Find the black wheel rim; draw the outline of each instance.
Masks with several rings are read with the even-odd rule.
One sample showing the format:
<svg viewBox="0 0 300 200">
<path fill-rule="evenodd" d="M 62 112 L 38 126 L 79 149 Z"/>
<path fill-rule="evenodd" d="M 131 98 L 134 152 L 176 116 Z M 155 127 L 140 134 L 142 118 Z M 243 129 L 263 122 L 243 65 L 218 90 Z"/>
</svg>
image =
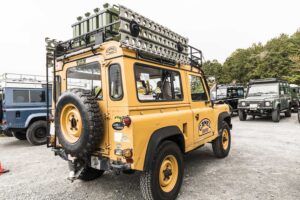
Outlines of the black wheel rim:
<svg viewBox="0 0 300 200">
<path fill-rule="evenodd" d="M 37 128 L 34 135 L 35 135 L 36 138 L 41 139 L 45 138 L 46 136 L 46 129 L 41 127 L 42 128 Z"/>
</svg>

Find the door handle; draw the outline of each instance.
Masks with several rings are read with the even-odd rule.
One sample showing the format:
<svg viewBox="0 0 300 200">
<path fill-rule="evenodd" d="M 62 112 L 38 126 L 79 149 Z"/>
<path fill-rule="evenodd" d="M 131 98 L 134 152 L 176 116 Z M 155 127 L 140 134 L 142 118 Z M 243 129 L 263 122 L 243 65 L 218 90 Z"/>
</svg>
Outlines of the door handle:
<svg viewBox="0 0 300 200">
<path fill-rule="evenodd" d="M 199 114 L 196 114 L 195 117 L 195 118 L 198 122 L 199 118 Z"/>
</svg>

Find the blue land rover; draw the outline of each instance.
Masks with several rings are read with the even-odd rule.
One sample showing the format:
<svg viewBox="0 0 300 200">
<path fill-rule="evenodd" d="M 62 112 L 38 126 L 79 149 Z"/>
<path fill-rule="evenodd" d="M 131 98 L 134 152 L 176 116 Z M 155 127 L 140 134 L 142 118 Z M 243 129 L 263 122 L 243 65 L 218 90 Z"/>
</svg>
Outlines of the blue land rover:
<svg viewBox="0 0 300 200">
<path fill-rule="evenodd" d="M 3 133 L 8 136 L 13 136 L 20 140 L 27 140 L 33 145 L 40 145 L 45 144 L 47 140 L 46 135 L 47 124 L 46 120 L 47 112 L 46 100 L 47 87 L 39 82 L 39 86 L 31 84 L 30 87 L 21 84 L 13 87 L 9 86 L 0 88 L 0 127 Z M 48 98 L 51 99 L 51 89 L 49 89 Z"/>
</svg>

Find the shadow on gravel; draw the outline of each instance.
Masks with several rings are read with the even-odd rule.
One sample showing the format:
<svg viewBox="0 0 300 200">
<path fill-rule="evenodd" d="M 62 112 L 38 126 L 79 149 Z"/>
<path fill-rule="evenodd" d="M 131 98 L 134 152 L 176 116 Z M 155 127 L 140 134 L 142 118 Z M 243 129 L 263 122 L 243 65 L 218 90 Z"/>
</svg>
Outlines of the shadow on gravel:
<svg viewBox="0 0 300 200">
<path fill-rule="evenodd" d="M 79 181 L 77 185 L 81 190 L 87 189 L 91 190 L 91 188 L 97 190 L 97 188 L 109 193 L 118 193 L 118 195 L 122 200 L 122 196 L 132 199 L 142 199 L 140 191 L 139 178 L 140 172 L 136 172 L 135 174 L 131 175 L 123 174 L 117 175 L 113 172 L 107 172 L 99 179 L 89 182 L 83 182 Z M 197 168 L 197 173 L 205 173 L 205 167 L 210 164 L 215 162 L 220 159 L 215 158 L 211 149 L 206 147 L 204 147 L 197 150 L 191 152 L 184 156 L 185 170 L 185 174 L 188 174 Z M 130 191 L 130 194 L 127 192 Z"/>
<path fill-rule="evenodd" d="M 22 140 L 15 139 L 13 140 L 7 140 L 6 142 L 2 142 L 1 146 L 14 147 L 28 147 L 32 146 L 32 144 L 31 146 L 27 140 L 20 141 Z"/>
</svg>

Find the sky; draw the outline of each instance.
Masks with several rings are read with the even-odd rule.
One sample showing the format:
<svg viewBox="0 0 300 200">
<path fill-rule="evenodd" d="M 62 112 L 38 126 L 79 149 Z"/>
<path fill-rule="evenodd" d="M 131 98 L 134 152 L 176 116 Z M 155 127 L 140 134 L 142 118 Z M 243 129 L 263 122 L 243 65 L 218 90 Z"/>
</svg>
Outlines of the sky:
<svg viewBox="0 0 300 200">
<path fill-rule="evenodd" d="M 293 34 L 296 30 L 300 28 L 300 0 L 294 0 L 205 0 L 187 0 L 183 1 L 159 0 L 118 0 L 120 1 L 111 0 L 103 1 L 97 0 L 2 0 L 0 8 L 0 19 L 2 19 L 0 31 L 0 74 L 5 73 L 19 73 L 45 75 L 45 45 L 44 41 L 45 37 L 54 38 L 60 40 L 66 40 L 72 38 L 72 33 L 71 24 L 75 23 L 78 16 L 82 16 L 87 12 L 92 12 L 95 7 L 102 8 L 103 3 L 118 4 L 123 5 L 147 17 L 160 24 L 165 26 L 189 39 L 189 44 L 202 50 L 206 60 L 218 59 L 222 63 L 234 51 L 239 48 L 246 48 L 250 46 L 254 43 L 262 42 L 263 43 L 274 37 L 278 36 L 282 33 Z"/>
</svg>

